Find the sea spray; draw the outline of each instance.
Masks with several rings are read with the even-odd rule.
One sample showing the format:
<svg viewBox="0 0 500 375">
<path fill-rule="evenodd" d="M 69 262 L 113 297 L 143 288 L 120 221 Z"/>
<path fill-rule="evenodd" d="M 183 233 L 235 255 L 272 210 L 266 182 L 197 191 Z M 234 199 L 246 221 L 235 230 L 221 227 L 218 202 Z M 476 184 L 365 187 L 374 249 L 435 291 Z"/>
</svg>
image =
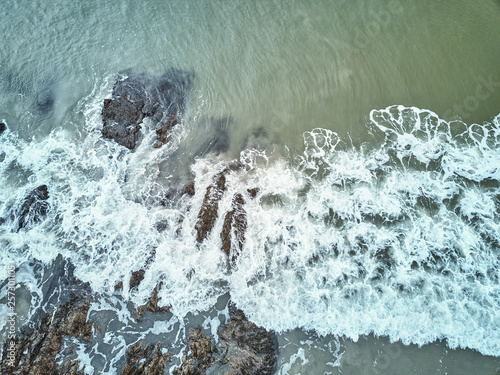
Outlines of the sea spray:
<svg viewBox="0 0 500 375">
<path fill-rule="evenodd" d="M 1 215 L 6 221 L 0 226 L 5 262 L 37 259 L 48 265 L 61 254 L 75 264 L 75 275 L 100 296 L 111 296 L 117 283 L 123 282 L 122 297 L 138 306 L 144 304 L 160 281 L 164 283 L 157 296 L 178 318 L 210 308 L 226 292 L 254 323 L 279 332 L 299 327 L 322 334 L 344 335 L 353 339 L 371 333 L 418 345 L 445 338 L 450 347 L 468 347 L 487 355 L 499 355 L 499 237 L 498 209 L 499 179 L 499 117 L 487 124 L 470 126 L 445 122 L 432 112 L 399 106 L 371 112 L 368 129 L 373 135 L 373 143 L 356 149 L 332 131 L 318 128 L 304 134 L 304 153 L 285 158 L 264 150 L 244 150 L 239 161 L 224 160 L 224 155 L 207 155 L 194 160 L 189 171 L 175 171 L 194 176 L 195 196 L 178 194 L 164 201 L 170 189 L 182 190 L 178 179 L 159 165 L 176 163 L 172 156 L 195 125 L 190 122 L 174 136 L 168 148 L 152 149 L 144 141 L 133 154 L 99 136 L 97 118 L 99 106 L 94 98 L 86 107 L 87 134 L 78 136 L 56 129 L 44 139 L 25 142 L 12 133 L 3 138 L 0 146 L 6 157 L 0 165 L 3 185 Z M 220 240 L 225 213 L 231 209 L 232 197 L 238 193 L 244 197 L 248 224 L 242 251 L 234 266 L 229 265 Z M 219 213 L 211 233 L 201 245 L 196 242 L 196 218 L 208 185 L 229 164 L 233 165 L 226 177 L 226 190 L 219 203 Z M 46 218 L 31 229 L 14 232 L 16 205 L 30 190 L 42 183 L 49 187 L 51 209 Z M 130 290 L 127 284 L 133 272 L 144 268 L 144 279 L 136 289 Z M 255 198 L 250 196 L 247 188 L 258 188 Z M 144 139 L 155 139 L 152 130 Z"/>
</svg>

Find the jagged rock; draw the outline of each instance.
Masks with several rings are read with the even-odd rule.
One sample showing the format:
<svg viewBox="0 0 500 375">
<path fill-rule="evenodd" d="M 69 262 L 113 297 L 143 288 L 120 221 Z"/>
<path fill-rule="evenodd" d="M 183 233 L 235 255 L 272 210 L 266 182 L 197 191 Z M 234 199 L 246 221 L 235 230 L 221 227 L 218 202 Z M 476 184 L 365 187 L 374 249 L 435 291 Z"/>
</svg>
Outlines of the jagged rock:
<svg viewBox="0 0 500 375">
<path fill-rule="evenodd" d="M 229 303 L 230 321 L 221 327 L 218 332 L 219 338 L 219 351 L 223 353 L 224 361 L 224 370 L 220 373 L 229 374 L 272 374 L 276 359 L 276 345 L 271 334 L 261 327 L 259 327 L 247 319 L 242 311 L 236 308 L 235 304 Z"/>
<path fill-rule="evenodd" d="M 232 210 L 227 212 L 224 221 L 223 228 L 221 233 L 222 249 L 229 256 L 231 256 L 231 260 L 234 262 L 242 250 L 245 239 L 245 233 L 247 226 L 247 219 L 246 212 L 243 207 L 245 202 L 241 194 L 238 193 L 234 195 L 232 202 Z M 232 246 L 233 242 L 237 244 L 237 246 Z"/>
<path fill-rule="evenodd" d="M 229 374 L 233 375 L 246 374 L 258 374 L 263 375 L 272 374 L 276 360 L 276 345 L 272 335 L 263 328 L 259 327 L 247 319 L 242 311 L 236 308 L 235 304 L 229 303 L 230 320 L 218 329 L 219 344 L 213 349 L 211 339 L 203 334 L 200 328 L 190 330 L 188 340 L 190 355 L 184 354 L 182 365 L 174 370 L 174 375 L 211 374 Z"/>
<path fill-rule="evenodd" d="M 171 306 L 164 306 L 160 307 L 159 308 L 158 303 L 161 298 L 158 297 L 158 292 L 161 288 L 163 284 L 161 281 L 154 289 L 152 295 L 149 299 L 146 304 L 138 307 L 138 311 L 139 317 L 140 318 L 145 311 L 154 312 L 152 313 L 163 312 L 170 312 L 170 310 Z"/>
<path fill-rule="evenodd" d="M 47 201 L 49 197 L 48 189 L 46 185 L 40 185 L 28 194 L 17 214 L 18 220 L 17 227 L 15 228 L 17 232 L 23 228 L 27 228 L 43 220 L 43 219 L 47 214 L 49 209 L 49 205 Z"/>
<path fill-rule="evenodd" d="M 191 196 L 194 196 L 195 194 L 195 185 L 194 181 L 191 181 L 185 188 L 185 193 Z"/>
<path fill-rule="evenodd" d="M 219 202 L 223 195 L 225 189 L 226 177 L 225 179 L 226 170 L 216 175 L 213 183 L 207 187 L 206 193 L 200 210 L 198 216 L 198 220 L 195 227 L 197 231 L 197 239 L 198 243 L 203 242 L 211 231 L 214 225 L 218 215 L 218 210 Z"/>
<path fill-rule="evenodd" d="M 16 341 L 16 352 L 15 366 L 9 367 L 4 361 L 1 366 L 2 374 L 50 374 L 54 373 L 69 374 L 81 374 L 77 371 L 78 365 L 73 360 L 63 361 L 63 364 L 56 365 L 56 357 L 61 349 L 64 336 L 72 336 L 85 341 L 90 341 L 92 330 L 92 321 L 87 321 L 87 315 L 90 305 L 90 301 L 88 298 L 73 296 L 68 302 L 58 307 L 54 314 L 49 313 L 31 333 L 22 337 Z M 5 344 L 4 349 L 3 358 L 5 358 L 7 346 Z"/>
<path fill-rule="evenodd" d="M 157 80 L 151 78 L 143 74 L 135 74 L 131 71 L 127 71 L 120 74 L 113 90 L 111 99 L 105 99 L 102 111 L 103 125 L 102 133 L 104 138 L 114 139 L 117 143 L 130 149 L 134 149 L 139 139 L 141 126 L 145 118 L 151 118 L 152 127 L 161 124 L 157 129 L 158 142 L 154 145 L 158 147 L 167 141 L 168 132 L 176 124 L 184 108 L 187 90 L 191 84 L 192 78 L 190 74 L 179 70 L 172 69 Z"/>
<path fill-rule="evenodd" d="M 195 329 L 190 329 L 188 339 L 189 348 L 191 353 L 190 356 L 184 355 L 182 365 L 174 370 L 174 375 L 190 375 L 205 374 L 208 368 L 213 365 L 217 358 L 212 354 L 216 354 L 212 348 L 211 338 L 203 335 L 201 328 L 197 328 Z"/>
<path fill-rule="evenodd" d="M 7 128 L 6 124 L 2 122 L 0 122 L 0 136 Z"/>
<path fill-rule="evenodd" d="M 169 361 L 170 356 L 168 354 L 163 355 L 159 343 L 155 346 L 151 345 L 145 346 L 141 343 L 137 343 L 127 349 L 126 353 L 127 359 L 127 363 L 122 370 L 121 375 L 159 375 L 165 373 L 165 360 Z"/>
<path fill-rule="evenodd" d="M 162 123 L 156 128 L 157 140 L 154 146 L 156 148 L 160 148 L 163 144 L 167 143 L 168 137 L 171 130 L 174 126 L 178 124 L 178 122 L 175 116 L 176 115 L 169 115 L 166 120 Z"/>
<path fill-rule="evenodd" d="M 133 272 L 129 282 L 129 286 L 130 290 L 131 290 L 139 286 L 139 285 L 144 278 L 145 272 L 145 270 L 141 269 L 137 271 L 135 271 Z"/>
<path fill-rule="evenodd" d="M 251 198 L 254 199 L 257 195 L 260 189 L 258 188 L 251 188 L 247 189 L 247 191 Z"/>
</svg>

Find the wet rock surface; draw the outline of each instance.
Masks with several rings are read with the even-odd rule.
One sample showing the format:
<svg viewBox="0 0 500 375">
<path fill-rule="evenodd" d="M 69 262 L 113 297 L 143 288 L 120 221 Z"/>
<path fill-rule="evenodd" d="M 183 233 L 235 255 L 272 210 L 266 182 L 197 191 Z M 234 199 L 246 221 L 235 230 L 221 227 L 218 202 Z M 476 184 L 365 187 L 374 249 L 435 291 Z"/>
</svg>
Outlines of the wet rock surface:
<svg viewBox="0 0 500 375">
<path fill-rule="evenodd" d="M 191 329 L 188 338 L 188 343 L 191 355 L 184 354 L 182 365 L 174 370 L 174 375 L 209 374 L 230 374 L 234 375 L 241 374 L 272 374 L 275 366 L 276 358 L 276 344 L 271 333 L 249 321 L 241 310 L 237 309 L 235 305 L 230 302 L 229 306 L 230 320 L 218 329 L 219 343 L 213 348 L 211 338 L 203 335 L 201 329 Z"/>
<path fill-rule="evenodd" d="M 243 196 L 238 193 L 234 195 L 232 202 L 232 209 L 226 213 L 221 234 L 222 245 L 222 249 L 231 259 L 234 262 L 241 252 L 245 241 L 245 233 L 247 226 L 247 216 L 244 207 L 245 202 Z"/>
<path fill-rule="evenodd" d="M 37 224 L 45 218 L 49 210 L 49 205 L 47 201 L 49 197 L 49 194 L 47 185 L 40 185 L 28 194 L 20 208 L 17 214 L 18 220 L 15 230 L 18 232 L 24 228 L 29 229 L 33 225 Z"/>
<path fill-rule="evenodd" d="M 167 141 L 167 136 L 172 127 L 177 124 L 179 116 L 183 113 L 185 105 L 187 91 L 191 85 L 192 75 L 184 71 L 172 69 L 158 79 L 154 79 L 144 74 L 138 74 L 131 71 L 127 71 L 120 73 L 113 90 L 111 99 L 105 99 L 102 111 L 103 125 L 102 133 L 104 138 L 112 139 L 121 145 L 131 149 L 135 148 L 139 140 L 142 123 L 145 118 L 151 119 L 152 126 L 156 126 L 157 140 L 154 147 L 159 147 Z"/>
<path fill-rule="evenodd" d="M 189 375 L 206 374 L 208 369 L 218 360 L 214 355 L 216 353 L 213 349 L 211 339 L 210 337 L 203 335 L 202 331 L 199 327 L 195 329 L 190 329 L 188 338 L 188 342 L 190 353 L 190 355 L 185 354 L 183 357 L 183 361 L 182 365 L 174 370 L 174 375 Z"/>
<path fill-rule="evenodd" d="M 127 363 L 123 368 L 120 375 L 159 375 L 165 373 L 165 362 L 170 361 L 170 357 L 169 353 L 163 355 L 162 353 L 160 344 L 154 345 L 145 345 L 141 343 L 137 343 L 128 348 L 126 352 Z"/>
<path fill-rule="evenodd" d="M 2 122 L 0 122 L 0 136 L 7 128 L 6 124 Z"/>
<path fill-rule="evenodd" d="M 129 284 L 129 286 L 130 290 L 131 290 L 138 287 L 144 278 L 145 272 L 144 268 L 133 272 L 130 279 Z"/>
<path fill-rule="evenodd" d="M 150 298 L 148 300 L 146 304 L 138 307 L 138 312 L 139 318 L 141 317 L 143 313 L 147 311 L 150 312 L 154 313 L 165 312 L 170 312 L 170 310 L 171 306 L 160 306 L 159 303 L 161 299 L 161 298 L 158 297 L 158 292 L 161 288 L 163 284 L 161 281 L 154 289 L 152 294 Z"/>
<path fill-rule="evenodd" d="M 197 233 L 197 240 L 199 244 L 205 240 L 212 229 L 218 216 L 219 202 L 226 188 L 225 183 L 226 185 L 226 170 L 216 175 L 213 183 L 208 186 L 202 205 L 198 215 L 198 220 L 195 226 Z"/>
<path fill-rule="evenodd" d="M 58 307 L 54 313 L 47 314 L 41 321 L 29 334 L 25 334 L 15 341 L 16 349 L 15 366 L 11 367 L 3 361 L 1 369 L 3 374 L 79 374 L 84 374 L 78 371 L 78 362 L 69 357 L 63 358 L 62 363 L 57 363 L 56 358 L 63 347 L 63 340 L 65 336 L 71 336 L 86 342 L 90 341 L 92 332 L 92 322 L 87 320 L 87 315 L 90 305 L 90 298 L 85 295 L 79 296 L 73 295 L 69 301 Z M 7 345 L 4 345 L 4 352 L 2 357 L 6 358 Z"/>
</svg>

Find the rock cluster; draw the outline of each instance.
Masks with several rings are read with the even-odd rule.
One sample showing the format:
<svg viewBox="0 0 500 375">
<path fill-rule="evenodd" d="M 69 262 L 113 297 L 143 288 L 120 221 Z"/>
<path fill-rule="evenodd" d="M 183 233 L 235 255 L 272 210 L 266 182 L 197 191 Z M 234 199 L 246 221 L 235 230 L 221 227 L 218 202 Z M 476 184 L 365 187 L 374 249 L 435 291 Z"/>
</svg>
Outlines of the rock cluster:
<svg viewBox="0 0 500 375">
<path fill-rule="evenodd" d="M 22 228 L 27 228 L 43 220 L 46 216 L 49 210 L 49 205 L 47 201 L 49 197 L 49 194 L 47 185 L 40 185 L 29 193 L 26 197 L 17 214 L 18 221 L 15 229 L 18 233 Z"/>
<path fill-rule="evenodd" d="M 197 234 L 197 240 L 199 244 L 205 240 L 212 229 L 218 216 L 219 201 L 220 201 L 226 188 L 226 169 L 215 176 L 214 181 L 212 184 L 208 186 L 202 205 L 198 215 L 198 220 L 195 227 Z"/>
<path fill-rule="evenodd" d="M 188 341 L 190 355 L 184 354 L 182 365 L 174 370 L 174 375 L 217 374 L 229 374 L 233 375 L 242 374 L 272 374 L 276 360 L 276 343 L 271 333 L 249 321 L 241 310 L 237 309 L 235 305 L 230 303 L 229 308 L 230 320 L 218 330 L 219 344 L 213 348 L 211 339 L 203 334 L 200 328 L 190 330 Z"/>
<path fill-rule="evenodd" d="M 120 73 L 110 99 L 105 99 L 102 111 L 103 127 L 102 131 L 103 137 L 108 138 L 129 149 L 134 149 L 139 141 L 142 124 L 145 118 L 150 118 L 153 127 L 159 125 L 156 129 L 158 139 L 154 147 L 159 147 L 167 141 L 167 135 L 171 128 L 176 125 L 179 117 L 183 111 L 186 99 L 186 93 L 191 84 L 192 79 L 191 74 L 178 70 L 172 69 L 158 79 L 154 79 L 142 74 L 136 74 L 130 71 Z"/>
<path fill-rule="evenodd" d="M 92 330 L 92 321 L 87 321 L 87 314 L 90 306 L 90 302 L 89 298 L 73 296 L 68 302 L 58 307 L 56 311 L 52 314 L 47 314 L 30 334 L 26 334 L 16 341 L 16 359 L 14 368 L 3 364 L 1 368 L 3 374 L 9 375 L 20 374 L 56 374 L 79 375 L 84 373 L 78 371 L 78 362 L 67 358 L 60 363 L 56 363 L 56 357 L 61 350 L 64 336 L 72 336 L 84 341 L 90 341 Z M 4 345 L 4 351 L 3 356 L 6 356 L 5 352 L 7 345 Z"/>
<path fill-rule="evenodd" d="M 170 360 L 170 353 L 162 354 L 160 344 L 154 345 L 144 345 L 141 343 L 137 343 L 128 348 L 126 352 L 127 363 L 121 371 L 121 375 L 159 375 L 165 373 L 165 362 Z"/>
</svg>

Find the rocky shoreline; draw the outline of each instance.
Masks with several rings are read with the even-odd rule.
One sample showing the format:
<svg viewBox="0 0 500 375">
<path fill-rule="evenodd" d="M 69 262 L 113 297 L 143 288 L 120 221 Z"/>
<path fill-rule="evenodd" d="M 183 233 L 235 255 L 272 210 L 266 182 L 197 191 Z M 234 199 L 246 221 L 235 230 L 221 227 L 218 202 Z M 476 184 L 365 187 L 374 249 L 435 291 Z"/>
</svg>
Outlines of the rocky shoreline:
<svg viewBox="0 0 500 375">
<path fill-rule="evenodd" d="M 123 375 L 165 374 L 173 366 L 173 373 L 178 375 L 199 374 L 271 374 L 275 366 L 277 352 L 276 335 L 252 323 L 232 302 L 228 302 L 229 319 L 218 328 L 217 337 L 206 336 L 200 327 L 190 328 L 186 338 L 186 348 L 180 365 L 171 365 L 172 355 L 166 348 L 165 343 L 136 342 L 126 349 L 126 362 L 118 372 Z M 38 311 L 36 319 L 15 338 L 15 367 L 1 365 L 2 374 L 58 374 L 79 375 L 84 373 L 78 360 L 74 346 L 64 344 L 69 338 L 88 350 L 95 344 L 95 336 L 101 329 L 98 321 L 89 320 L 89 310 L 93 301 L 90 286 L 73 277 L 71 266 L 64 269 L 69 271 L 70 285 L 60 286 L 60 303 L 49 311 Z M 119 74 L 110 99 L 104 99 L 102 111 L 103 126 L 102 133 L 103 138 L 112 140 L 133 152 L 143 138 L 141 131 L 147 118 L 147 125 L 155 128 L 157 138 L 152 147 L 158 148 L 168 143 L 172 129 L 181 123 L 186 101 L 186 94 L 193 78 L 188 73 L 172 69 L 157 80 L 147 76 L 129 71 Z M 241 193 L 234 194 L 230 211 L 223 213 L 219 212 L 219 203 L 226 192 L 226 176 L 231 170 L 227 168 L 213 177 L 213 183 L 207 187 L 195 226 L 196 240 L 199 245 L 212 234 L 215 222 L 220 216 L 225 221 L 220 235 L 222 250 L 233 265 L 243 249 L 247 220 L 245 209 L 245 199 Z M 50 209 L 49 191 L 47 185 L 40 185 L 26 195 L 25 200 L 19 203 L 13 231 L 27 230 L 44 220 Z M 140 320 L 145 313 L 169 313 L 171 306 L 164 304 L 157 295 L 164 283 L 159 282 L 145 305 L 136 307 L 136 319 Z M 129 290 L 137 289 L 144 277 L 150 258 L 143 267 L 132 273 L 129 283 Z M 192 182 L 185 187 L 185 194 L 191 198 L 195 195 L 196 185 Z M 248 190 L 248 199 L 254 199 L 258 190 Z M 124 285 L 120 283 L 113 289 L 119 294 Z M 0 123 L 0 133 L 5 130 L 5 125 Z M 7 345 L 3 346 L 3 355 L 5 359 Z"/>
</svg>

